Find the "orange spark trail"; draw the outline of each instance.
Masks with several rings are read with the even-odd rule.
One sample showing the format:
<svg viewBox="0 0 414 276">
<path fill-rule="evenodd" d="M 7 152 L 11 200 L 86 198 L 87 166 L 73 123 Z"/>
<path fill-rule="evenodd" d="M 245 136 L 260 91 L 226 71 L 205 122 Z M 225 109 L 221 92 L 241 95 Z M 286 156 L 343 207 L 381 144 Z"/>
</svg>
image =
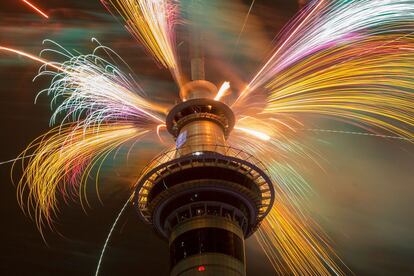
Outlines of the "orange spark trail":
<svg viewBox="0 0 414 276">
<path fill-rule="evenodd" d="M 25 0 L 21 0 L 28 5 L 34 10 L 44 17 L 48 19 L 50 17 L 47 15 L 38 8 L 29 2 Z"/>
<path fill-rule="evenodd" d="M 52 67 L 56 69 L 61 71 L 66 72 L 64 69 L 49 62 L 43 59 L 27 53 L 14 49 L 1 46 L 0 45 L 0 50 L 3 50 L 11 52 L 27 57 L 31 59 L 39 62 Z"/>
</svg>

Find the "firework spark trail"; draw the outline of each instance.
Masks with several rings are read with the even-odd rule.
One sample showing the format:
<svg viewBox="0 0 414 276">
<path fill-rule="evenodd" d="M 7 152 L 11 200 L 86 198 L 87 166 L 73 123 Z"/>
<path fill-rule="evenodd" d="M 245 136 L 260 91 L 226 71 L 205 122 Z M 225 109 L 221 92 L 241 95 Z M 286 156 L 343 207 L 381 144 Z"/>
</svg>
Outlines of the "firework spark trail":
<svg viewBox="0 0 414 276">
<path fill-rule="evenodd" d="M 270 93 L 264 113 L 275 114 L 286 114 L 311 113 L 334 118 L 341 118 L 360 124 L 385 130 L 402 137 L 413 140 L 414 134 L 410 129 L 414 126 L 414 69 L 414 38 L 409 36 L 395 41 L 395 36 L 373 36 L 362 42 L 337 47 L 328 51 L 323 51 L 313 55 L 277 75 L 267 86 Z M 363 48 L 376 49 L 355 59 L 348 58 L 357 55 Z M 387 38 L 395 42 L 387 44 L 383 42 Z"/>
<path fill-rule="evenodd" d="M 336 255 L 329 243 L 326 235 L 315 222 L 310 219 L 308 212 L 309 196 L 314 193 L 310 184 L 298 173 L 297 169 L 305 159 L 313 161 L 319 166 L 315 157 L 319 157 L 317 152 L 297 142 L 298 138 L 298 128 L 301 124 L 292 120 L 287 125 L 281 119 L 271 118 L 263 118 L 245 117 L 237 121 L 234 132 L 229 139 L 229 144 L 243 148 L 263 162 L 275 186 L 276 197 L 274 206 L 263 222 L 256 235 L 258 240 L 276 271 L 281 275 L 289 274 L 298 275 L 345 275 L 338 263 L 342 263 Z M 254 126 L 254 132 L 244 130 L 249 126 Z"/>
<path fill-rule="evenodd" d="M 249 84 L 245 91 L 240 95 L 240 99 L 244 98 L 248 94 L 271 79 L 281 71 L 291 65 L 295 62 L 315 52 L 334 46 L 363 40 L 371 35 L 375 35 L 389 33 L 407 33 L 414 30 L 414 6 L 412 0 L 398 0 L 394 1 L 382 0 L 370 0 L 330 1 L 323 0 L 319 1 L 315 1 L 306 8 L 297 18 L 293 20 L 279 37 L 279 44 L 275 46 L 275 51 L 271 57 L 255 76 Z"/>
<path fill-rule="evenodd" d="M 275 186 L 276 197 L 274 206 L 263 222 L 256 235 L 257 239 L 276 271 L 281 275 L 289 274 L 296 275 L 345 275 L 345 270 L 349 271 L 334 251 L 326 234 L 316 222 L 312 220 L 308 212 L 309 196 L 314 194 L 311 186 L 298 172 L 296 168 L 300 167 L 302 160 L 307 159 L 315 161 L 314 157 L 319 157 L 315 151 L 297 143 L 299 131 L 326 131 L 318 129 L 307 129 L 299 128 L 292 123 L 288 124 L 283 123 L 286 119 L 244 117 L 238 120 L 234 131 L 229 139 L 229 144 L 242 148 L 255 156 L 264 163 Z M 366 134 L 383 138 L 399 138 L 401 137 L 377 135 L 372 133 L 341 132 L 339 133 Z M 254 129 L 248 128 L 254 126 Z"/>
<path fill-rule="evenodd" d="M 241 30 L 240 31 L 235 44 L 233 48 L 233 51 L 231 56 L 233 56 L 234 52 L 234 48 L 235 50 L 238 46 L 242 35 L 244 31 L 249 17 L 253 7 L 255 3 L 255 0 L 252 0 L 251 4 L 250 5 L 247 13 L 244 19 Z"/>
<path fill-rule="evenodd" d="M 239 130 L 244 132 L 249 135 L 251 135 L 260 139 L 264 141 L 267 141 L 271 139 L 271 137 L 266 134 L 253 129 L 240 127 L 235 127 L 236 130 Z"/>
<path fill-rule="evenodd" d="M 308 218 L 304 219 L 297 215 L 297 210 L 292 209 L 290 205 L 285 203 L 279 199 L 263 222 L 261 226 L 256 234 L 256 238 L 268 257 L 276 271 L 282 275 L 346 275 L 344 271 L 338 266 L 339 259 L 330 245 L 328 240 L 323 232 L 315 222 Z M 279 197 L 283 197 L 283 194 L 279 193 Z"/>
<path fill-rule="evenodd" d="M 412 0 L 387 0 L 327 1 L 321 0 L 310 5 L 286 28 L 272 56 L 241 94 L 233 109 L 239 119 L 228 143 L 244 149 L 263 161 L 276 185 L 277 201 L 258 233 L 258 239 L 275 268 L 282 274 L 313 275 L 343 274 L 336 256 L 323 232 L 308 216 L 307 199 L 313 189 L 297 172 L 297 166 L 303 158 L 315 161 L 316 153 L 298 142 L 296 129 L 306 127 L 294 118 L 295 114 L 312 113 L 332 117 L 338 117 L 369 127 L 381 128 L 407 139 L 412 139 L 414 134 L 402 126 L 414 126 L 413 37 L 406 34 L 413 31 L 414 7 Z M 127 142 L 137 141 L 150 131 L 158 132 L 164 121 L 165 110 L 147 101 L 131 79 L 114 65 L 94 53 L 90 55 L 74 55 L 62 48 L 61 53 L 68 61 L 61 63 L 50 63 L 40 58 L 24 55 L 44 64 L 39 75 L 52 75 L 52 86 L 42 92 L 53 95 L 52 106 L 57 105 L 52 123 L 64 116 L 61 125 L 33 142 L 19 158 L 34 155 L 22 164 L 25 172 L 19 186 L 19 204 L 34 211 L 34 218 L 40 230 L 46 225 L 52 226 L 52 219 L 56 215 L 58 195 L 62 195 L 64 200 L 79 197 L 82 205 L 88 204 L 86 197 L 86 179 L 94 167 L 99 167 L 108 155 Z M 176 6 L 173 1 L 135 0 L 110 0 L 110 5 L 124 17 L 129 29 L 145 46 L 149 52 L 179 80 L 179 72 L 175 55 L 173 27 L 176 19 Z M 270 92 L 265 103 L 258 100 L 247 101 L 247 96 L 262 85 Z M 265 106 L 260 112 L 249 112 L 250 106 Z M 50 72 L 45 69 L 49 65 L 62 72 Z M 18 51 L 4 47 L 0 49 L 22 54 Z M 68 121 L 74 121 L 74 125 L 64 124 Z M 111 234 L 120 215 L 111 229 Z"/>
<path fill-rule="evenodd" d="M 364 127 L 386 130 L 394 135 L 412 139 L 414 135 L 410 129 L 414 126 L 413 68 L 414 50 L 414 6 L 412 0 L 387 1 L 383 0 L 367 1 L 316 1 L 304 10 L 285 30 L 280 36 L 280 42 L 271 58 L 259 71 L 233 105 L 234 110 L 243 109 L 258 103 L 253 99 L 247 100 L 254 90 L 264 85 L 267 93 L 267 102 L 262 113 L 269 114 L 287 114 L 312 113 L 324 116 L 344 119 L 351 123 L 357 123 Z M 258 89 L 257 93 L 263 93 Z"/>
<path fill-rule="evenodd" d="M 34 5 L 28 1 L 26 0 L 21 0 L 25 3 L 39 14 L 48 19 L 49 17 L 48 15 Z"/>
<path fill-rule="evenodd" d="M 166 109 L 150 102 L 144 97 L 143 91 L 135 85 L 135 81 L 116 66 L 105 59 L 97 55 L 98 50 L 104 49 L 106 51 L 113 51 L 107 47 L 99 46 L 94 50 L 92 54 L 82 55 L 74 55 L 56 43 L 52 42 L 62 49 L 59 53 L 58 49 L 46 49 L 42 51 L 42 55 L 49 52 L 58 53 L 69 60 L 61 63 L 53 63 L 64 70 L 58 73 L 45 70 L 41 70 L 37 77 L 42 76 L 52 76 L 52 81 L 50 87 L 41 91 L 38 95 L 45 93 L 52 97 L 51 103 L 52 109 L 57 102 L 59 103 L 54 112 L 51 118 L 51 124 L 54 124 L 61 114 L 65 114 L 62 122 L 69 120 L 78 121 L 82 114 L 87 114 L 81 123 L 85 126 L 102 123 L 102 122 L 132 120 L 145 124 L 164 122 L 164 115 L 155 113 L 165 113 Z"/>
<path fill-rule="evenodd" d="M 266 69 L 274 63 L 275 58 L 281 50 L 298 31 L 307 21 L 309 17 L 311 17 L 319 8 L 324 1 L 325 0 L 321 0 L 315 7 L 311 9 L 310 13 L 305 16 L 303 16 L 305 13 L 298 17 L 298 21 L 301 22 L 296 26 L 292 27 L 292 31 L 290 33 L 289 31 L 289 36 L 283 40 L 283 43 L 279 46 L 275 52 L 271 57 L 253 78 L 249 84 L 247 86 L 242 92 L 236 100 L 236 104 L 238 102 L 237 101 L 244 98 L 248 93 L 256 88 L 257 87 L 253 85 L 256 80 L 264 73 Z"/>
<path fill-rule="evenodd" d="M 311 187 L 300 175 L 292 165 L 300 159 L 311 158 L 311 153 L 293 140 L 273 133 L 270 139 L 255 139 L 256 135 L 251 132 L 252 136 L 240 135 L 236 132 L 229 138 L 229 144 L 240 147 L 251 153 L 264 163 L 272 180 L 275 185 L 276 199 L 274 206 L 260 227 L 256 236 L 276 271 L 282 275 L 288 274 L 297 275 L 331 275 L 330 271 L 337 275 L 343 275 L 341 268 L 336 264 L 340 261 L 327 241 L 327 237 L 315 222 L 310 219 L 307 210 L 308 198 L 313 192 Z M 248 125 L 253 125 L 249 121 L 241 120 Z"/>
<path fill-rule="evenodd" d="M 9 163 L 13 163 L 20 160 L 34 156 L 34 153 L 33 155 L 29 155 L 21 157 L 14 158 L 9 160 L 3 161 L 0 162 L 0 165 L 8 164 Z"/>
<path fill-rule="evenodd" d="M 174 29 L 178 19 L 178 5 L 176 1 L 172 0 L 109 0 L 101 1 L 109 11 L 114 10 L 117 14 L 121 15 L 126 24 L 126 27 L 135 38 L 142 43 L 151 55 L 163 66 L 170 69 L 177 83 L 180 83 L 180 72 L 178 64 L 178 60 L 175 47 L 175 34 Z"/>
<path fill-rule="evenodd" d="M 281 123 L 293 114 L 312 113 L 332 117 L 340 117 L 359 124 L 384 129 L 393 133 L 402 139 L 412 141 L 414 133 L 400 125 L 414 126 L 414 98 L 412 92 L 414 88 L 414 57 L 412 49 L 412 38 L 398 35 L 376 35 L 352 45 L 341 45 L 334 48 L 316 53 L 287 69 L 280 72 L 267 86 L 272 93 L 268 96 L 266 108 L 258 115 L 263 117 L 274 116 L 263 120 L 267 124 L 274 123 L 276 117 Z M 292 166 L 305 151 L 298 151 L 299 147 L 292 147 L 298 139 L 288 133 L 288 128 L 277 133 L 271 133 L 269 126 L 264 132 L 272 138 L 266 142 L 246 137 L 237 138 L 237 144 L 256 156 L 265 163 L 273 180 L 277 184 L 276 189 L 279 196 L 276 200 L 274 207 L 259 230 L 258 239 L 275 268 L 282 274 L 307 275 L 318 275 L 343 274 L 342 270 L 335 263 L 339 261 L 322 231 L 307 216 L 306 200 L 312 189 L 295 171 Z M 246 127 L 255 126 L 256 130 L 261 130 L 259 122 L 246 122 Z M 352 58 L 360 54 L 361 49 L 374 49 L 364 55 Z M 234 129 L 240 129 L 240 124 L 245 122 L 242 118 Z M 241 109 L 248 107 L 246 103 Z"/>
<path fill-rule="evenodd" d="M 50 62 L 38 57 L 27 53 L 19 50 L 7 47 L 0 46 L 0 50 L 10 52 L 21 55 L 30 59 L 41 63 L 44 65 L 49 66 L 60 71 L 64 71 L 64 69 L 58 66 L 52 62 Z"/>
<path fill-rule="evenodd" d="M 55 128 L 38 138 L 30 144 L 20 157 L 32 155 L 27 162 L 22 161 L 23 175 L 18 184 L 18 196 L 19 204 L 30 214 L 34 213 L 33 217 L 40 232 L 46 225 L 53 229 L 52 222 L 58 211 L 57 202 L 58 195 L 62 195 L 65 199 L 72 198 L 75 194 L 80 200 L 83 207 L 87 203 L 85 185 L 92 168 L 96 165 L 101 165 L 102 159 L 115 149 L 127 142 L 142 137 L 148 130 L 139 129 L 135 124 L 110 124 L 94 128 L 83 129 L 72 125 L 66 125 Z M 78 174 L 79 164 L 86 164 L 75 186 L 70 179 L 73 173 Z"/>
<path fill-rule="evenodd" d="M 78 198 L 83 208 L 89 204 L 86 195 L 86 184 L 88 176 L 92 174 L 93 169 L 97 167 L 96 178 L 96 189 L 98 193 L 98 175 L 100 171 L 100 167 L 109 154 L 128 142 L 137 143 L 146 133 L 155 132 L 158 125 L 165 120 L 164 109 L 148 101 L 133 79 L 118 68 L 97 54 L 99 50 L 104 50 L 107 55 L 118 56 L 112 50 L 101 45 L 96 48 L 91 55 L 75 55 L 58 44 L 48 40 L 57 48 L 43 50 L 41 54 L 56 53 L 67 60 L 63 62 L 51 62 L 20 51 L 5 47 L 0 48 L 10 52 L 17 53 L 42 63 L 38 76 L 53 76 L 50 87 L 40 92 L 52 96 L 51 105 L 55 110 L 51 118 L 52 126 L 59 120 L 60 124 L 49 132 L 41 136 L 31 143 L 16 160 L 12 168 L 16 167 L 17 161 L 21 160 L 23 175 L 18 184 L 18 199 L 21 206 L 34 220 L 42 235 L 44 227 L 48 226 L 53 229 L 53 221 L 58 211 L 58 198 L 62 197 L 65 202 Z M 59 73 L 47 70 L 48 66 L 59 70 Z"/>
<path fill-rule="evenodd" d="M 238 121 L 232 134 L 228 139 L 228 143 L 235 147 L 242 148 L 255 156 L 262 158 L 264 162 L 268 165 L 268 169 L 273 175 L 277 175 L 278 171 L 288 171 L 293 172 L 293 165 L 300 167 L 301 161 L 308 160 L 320 167 L 318 162 L 315 157 L 319 157 L 319 155 L 315 150 L 300 143 L 294 138 L 297 136 L 296 132 L 275 121 L 259 119 L 250 117 Z M 282 179 L 278 178 L 276 182 L 279 188 L 283 190 L 295 204 L 299 204 L 302 200 L 306 201 L 307 196 L 312 193 L 311 187 L 304 181 L 290 181 L 285 183 Z M 297 175 L 296 179 L 300 178 L 298 173 L 293 173 Z M 250 127 L 254 125 L 254 130 Z"/>
<path fill-rule="evenodd" d="M 164 122 L 164 116 L 158 115 L 154 112 L 165 113 L 166 109 L 148 101 L 141 92 L 141 89 L 135 85 L 136 81 L 124 73 L 116 66 L 96 54 L 101 48 L 107 51 L 113 51 L 107 47 L 99 46 L 94 50 L 92 54 L 84 55 L 74 55 L 55 42 L 48 40 L 44 40 L 57 46 L 58 49 L 45 49 L 41 53 L 53 52 L 70 59 L 62 63 L 56 62 L 51 62 L 22 51 L 6 47 L 0 46 L 0 50 L 15 53 L 26 57 L 43 64 L 37 77 L 44 76 L 52 76 L 52 82 L 49 88 L 42 90 L 38 95 L 45 93 L 53 96 L 51 103 L 52 109 L 57 100 L 61 98 L 64 100 L 56 108 L 54 113 L 51 118 L 51 125 L 53 125 L 60 114 L 66 113 L 65 119 L 71 118 L 75 121 L 79 120 L 79 116 L 87 111 L 86 125 L 99 123 L 105 121 L 129 118 L 133 117 L 145 123 L 151 121 Z M 61 71 L 55 72 L 47 70 L 48 66 Z M 151 120 L 143 120 L 147 118 Z"/>
<path fill-rule="evenodd" d="M 303 129 L 306 131 L 316 132 L 329 133 L 334 133 L 354 135 L 366 136 L 373 137 L 388 139 L 394 139 L 399 140 L 408 141 L 412 142 L 414 140 L 399 136 L 397 136 L 383 135 L 379 134 L 363 132 L 347 131 L 342 130 L 322 129 Z"/>
<path fill-rule="evenodd" d="M 119 220 L 125 211 L 128 205 L 132 200 L 134 196 L 134 193 L 132 193 L 132 194 L 125 203 L 118 214 L 114 222 L 111 227 L 106 239 L 100 255 L 99 259 L 95 273 L 95 276 L 98 276 L 102 263 L 104 255 L 106 251 L 106 249 L 112 236 L 112 234 L 117 225 Z"/>
</svg>

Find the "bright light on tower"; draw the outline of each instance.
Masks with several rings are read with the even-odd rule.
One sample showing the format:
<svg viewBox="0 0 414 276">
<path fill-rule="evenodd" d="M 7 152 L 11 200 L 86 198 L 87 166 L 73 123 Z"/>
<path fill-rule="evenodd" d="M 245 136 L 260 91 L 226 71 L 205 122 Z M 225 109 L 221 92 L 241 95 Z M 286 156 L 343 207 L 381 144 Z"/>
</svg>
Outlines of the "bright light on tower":
<svg viewBox="0 0 414 276">
<path fill-rule="evenodd" d="M 230 88 L 230 83 L 227 81 L 223 83 L 218 92 L 215 98 L 213 99 L 217 101 L 218 101 L 223 97 L 225 92 Z"/>
</svg>

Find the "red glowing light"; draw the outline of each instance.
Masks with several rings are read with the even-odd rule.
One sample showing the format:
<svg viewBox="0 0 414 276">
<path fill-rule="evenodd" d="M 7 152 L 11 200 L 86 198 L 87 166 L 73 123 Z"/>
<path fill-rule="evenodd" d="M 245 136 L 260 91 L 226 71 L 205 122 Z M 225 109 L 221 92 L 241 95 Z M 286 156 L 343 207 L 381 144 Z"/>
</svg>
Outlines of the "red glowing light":
<svg viewBox="0 0 414 276">
<path fill-rule="evenodd" d="M 41 15 L 45 17 L 45 18 L 49 18 L 48 15 L 47 15 L 38 8 L 31 3 L 26 0 L 23 0 L 23 2 L 30 6 L 30 7 Z"/>
<path fill-rule="evenodd" d="M 199 266 L 198 269 L 199 272 L 202 272 L 206 270 L 205 266 Z"/>
</svg>

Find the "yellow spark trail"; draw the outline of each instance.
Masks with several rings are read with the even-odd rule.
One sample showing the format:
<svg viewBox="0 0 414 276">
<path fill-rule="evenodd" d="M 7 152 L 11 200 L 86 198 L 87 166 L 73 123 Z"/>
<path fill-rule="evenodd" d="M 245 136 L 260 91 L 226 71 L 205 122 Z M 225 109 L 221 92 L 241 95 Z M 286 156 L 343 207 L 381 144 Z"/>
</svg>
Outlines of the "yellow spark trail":
<svg viewBox="0 0 414 276">
<path fill-rule="evenodd" d="M 100 166 L 108 154 L 128 141 L 138 139 L 149 131 L 140 129 L 131 124 L 103 124 L 95 128 L 89 128 L 73 127 L 73 125 L 65 125 L 53 129 L 33 141 L 19 157 L 31 156 L 26 160 L 22 160 L 23 175 L 18 184 L 18 202 L 31 215 L 40 231 L 46 226 L 53 228 L 53 220 L 58 213 L 58 198 L 61 194 L 65 200 L 72 198 L 80 198 L 83 207 L 87 203 L 85 185 L 94 166 Z"/>
<path fill-rule="evenodd" d="M 163 66 L 170 69 L 176 81 L 180 83 L 180 72 L 175 47 L 175 40 L 174 27 L 177 22 L 176 16 L 178 7 L 175 1 L 169 0 L 109 0 L 101 2 L 110 10 L 113 8 L 124 20 L 127 28 L 136 39 L 141 42 L 152 56 Z"/>
<path fill-rule="evenodd" d="M 414 37 L 384 36 L 375 36 L 360 43 L 343 45 L 332 49 L 319 52 L 276 75 L 266 87 L 271 91 L 264 113 L 278 114 L 311 113 L 332 117 L 343 118 L 356 123 L 386 130 L 402 137 L 413 139 L 414 133 L 408 128 L 414 126 L 414 66 Z"/>
</svg>

